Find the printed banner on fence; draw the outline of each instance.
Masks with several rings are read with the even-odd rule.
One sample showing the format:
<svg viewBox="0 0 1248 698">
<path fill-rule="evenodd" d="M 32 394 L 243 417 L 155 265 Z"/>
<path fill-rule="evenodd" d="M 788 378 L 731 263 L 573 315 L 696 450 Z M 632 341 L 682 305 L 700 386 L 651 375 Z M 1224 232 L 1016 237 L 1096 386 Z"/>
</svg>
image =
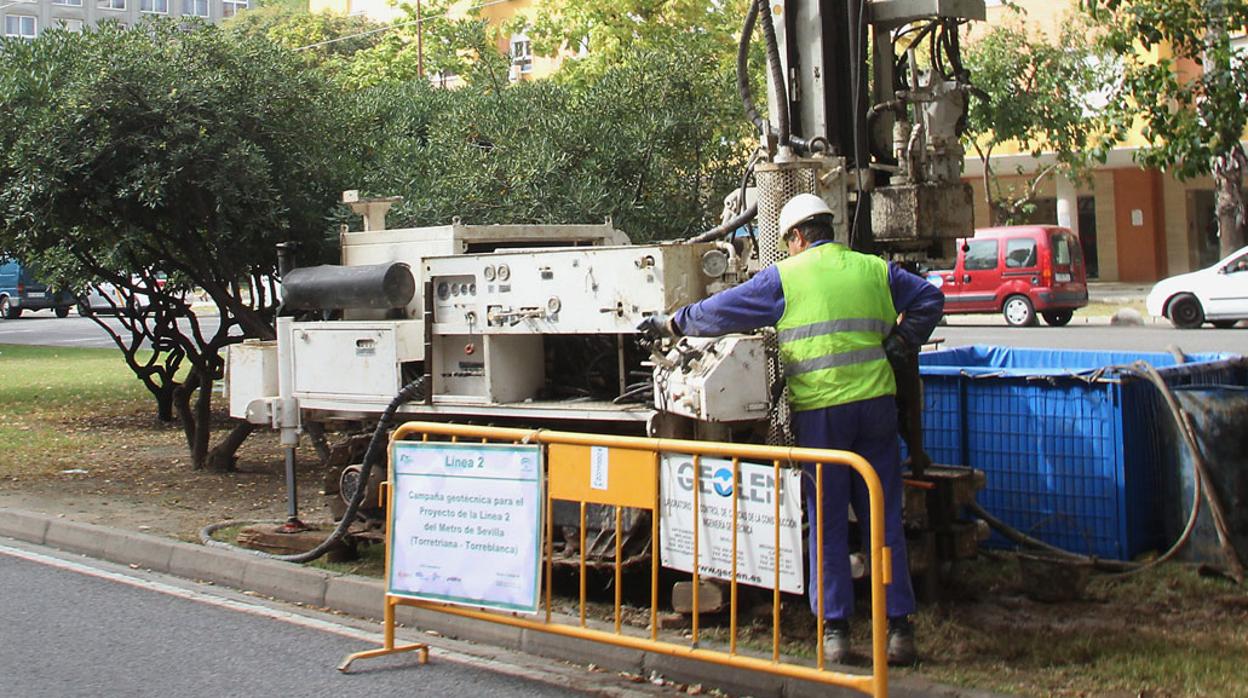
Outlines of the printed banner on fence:
<svg viewBox="0 0 1248 698">
<path fill-rule="evenodd" d="M 780 589 L 785 592 L 804 593 L 804 582 L 801 532 L 801 505 L 800 472 L 794 469 L 781 469 L 781 485 L 778 496 L 773 466 L 740 462 L 738 482 L 733 483 L 731 460 L 702 457 L 699 494 L 698 539 L 699 575 L 727 580 L 732 576 L 733 497 L 737 499 L 737 582 L 768 588 L 775 586 L 776 497 L 780 496 Z M 661 464 L 660 554 L 664 566 L 688 572 L 693 571 L 695 517 L 693 511 L 694 466 L 692 456 L 664 453 Z"/>
<path fill-rule="evenodd" d="M 388 593 L 421 599 L 527 613 L 537 613 L 540 583 L 543 507 L 541 446 L 399 442 L 393 446 L 391 483 L 393 487 Z"/>
</svg>

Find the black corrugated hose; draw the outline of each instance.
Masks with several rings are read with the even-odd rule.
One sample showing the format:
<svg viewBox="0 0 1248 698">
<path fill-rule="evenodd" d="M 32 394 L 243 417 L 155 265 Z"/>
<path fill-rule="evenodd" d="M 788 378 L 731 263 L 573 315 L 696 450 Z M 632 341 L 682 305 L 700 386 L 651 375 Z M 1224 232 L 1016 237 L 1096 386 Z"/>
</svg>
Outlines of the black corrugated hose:
<svg viewBox="0 0 1248 698">
<path fill-rule="evenodd" d="M 426 377 L 422 376 L 405 385 L 384 410 L 373 433 L 364 456 L 358 486 L 337 527 L 323 542 L 307 552 L 287 555 L 279 555 L 239 547 L 215 539 L 211 536 L 218 530 L 237 525 L 275 522 L 231 520 L 210 525 L 200 531 L 201 542 L 206 546 L 231 549 L 268 559 L 300 563 L 312 561 L 324 555 L 345 536 L 359 509 L 368 490 L 367 484 L 372 470 L 384 453 L 395 413 L 404 404 L 424 397 Z"/>
</svg>

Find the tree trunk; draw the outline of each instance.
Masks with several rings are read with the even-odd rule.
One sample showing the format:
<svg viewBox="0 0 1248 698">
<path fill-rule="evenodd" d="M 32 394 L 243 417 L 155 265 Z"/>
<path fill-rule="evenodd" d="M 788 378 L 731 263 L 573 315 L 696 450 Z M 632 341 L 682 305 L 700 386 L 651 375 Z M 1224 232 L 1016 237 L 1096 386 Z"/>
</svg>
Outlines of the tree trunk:
<svg viewBox="0 0 1248 698">
<path fill-rule="evenodd" d="M 1245 245 L 1245 224 L 1243 182 L 1242 153 L 1236 153 L 1216 158 L 1213 168 L 1213 172 L 1216 200 L 1216 213 L 1219 233 L 1221 258 L 1225 258 Z"/>
<path fill-rule="evenodd" d="M 207 369 L 199 368 L 200 376 L 194 414 L 194 437 L 191 447 L 191 456 L 193 468 L 198 470 L 207 467 L 207 458 L 211 433 L 211 404 L 213 380 Z"/>
<path fill-rule="evenodd" d="M 157 416 L 160 422 L 167 424 L 173 422 L 175 418 L 174 399 L 175 386 L 166 383 L 161 385 L 159 390 L 153 391 L 157 404 Z"/>
<path fill-rule="evenodd" d="M 236 471 L 237 451 L 253 431 L 255 426 L 247 422 L 238 422 L 225 438 L 208 452 L 205 466 L 207 470 L 215 472 L 232 472 Z"/>
<path fill-rule="evenodd" d="M 192 455 L 192 466 L 197 469 L 201 466 L 193 460 L 195 437 L 195 422 L 190 403 L 191 397 L 199 382 L 198 372 L 193 370 L 184 382 L 175 389 L 173 396 L 173 403 L 184 432 L 184 436 L 188 450 Z"/>
</svg>

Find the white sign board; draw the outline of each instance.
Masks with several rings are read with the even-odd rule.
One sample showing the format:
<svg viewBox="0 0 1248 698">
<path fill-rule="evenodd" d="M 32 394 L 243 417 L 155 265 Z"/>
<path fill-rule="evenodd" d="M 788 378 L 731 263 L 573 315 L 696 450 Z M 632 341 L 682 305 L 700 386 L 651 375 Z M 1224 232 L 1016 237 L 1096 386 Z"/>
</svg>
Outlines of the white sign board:
<svg viewBox="0 0 1248 698">
<path fill-rule="evenodd" d="M 775 585 L 775 500 L 777 496 L 774 469 L 769 465 L 740 462 L 738 482 L 734 486 L 731 460 L 702 458 L 699 494 L 698 539 L 699 575 L 727 580 L 732 576 L 733 496 L 737 498 L 737 582 L 769 588 Z M 693 514 L 694 467 L 692 456 L 665 453 L 661 462 L 660 554 L 664 566 L 688 572 L 693 572 L 693 535 L 695 518 Z M 802 555 L 800 471 L 784 468 L 781 472 L 780 505 L 780 587 L 783 592 L 804 593 L 803 559 Z"/>
<path fill-rule="evenodd" d="M 543 471 L 540 446 L 399 442 L 393 446 L 390 481 L 393 487 L 390 529 L 390 567 L 388 571 L 388 594 L 531 614 L 538 611 L 543 512 Z"/>
</svg>

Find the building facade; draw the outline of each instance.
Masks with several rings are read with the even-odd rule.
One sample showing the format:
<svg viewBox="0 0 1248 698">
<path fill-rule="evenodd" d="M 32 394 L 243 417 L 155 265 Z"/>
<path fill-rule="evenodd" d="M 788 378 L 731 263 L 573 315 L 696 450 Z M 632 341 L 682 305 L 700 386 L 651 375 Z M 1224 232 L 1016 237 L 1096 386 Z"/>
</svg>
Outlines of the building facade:
<svg viewBox="0 0 1248 698">
<path fill-rule="evenodd" d="M 42 32 L 52 28 L 60 28 L 79 32 L 85 27 L 92 27 L 106 21 L 114 21 L 126 27 L 132 26 L 146 17 L 192 17 L 215 23 L 229 18 L 251 6 L 252 0 L 0 0 L 0 23 L 4 36 L 34 39 Z"/>
</svg>

